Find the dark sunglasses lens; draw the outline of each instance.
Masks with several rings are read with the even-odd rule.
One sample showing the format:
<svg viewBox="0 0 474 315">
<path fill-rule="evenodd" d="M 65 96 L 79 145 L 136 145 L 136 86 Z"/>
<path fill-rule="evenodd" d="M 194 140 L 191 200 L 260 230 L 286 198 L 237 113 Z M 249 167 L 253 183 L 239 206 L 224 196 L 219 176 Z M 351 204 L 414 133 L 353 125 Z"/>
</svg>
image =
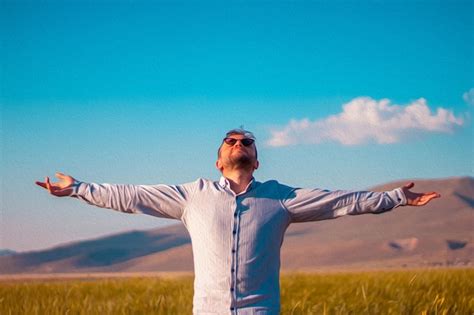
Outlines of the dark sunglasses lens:
<svg viewBox="0 0 474 315">
<path fill-rule="evenodd" d="M 227 144 L 233 146 L 237 141 L 237 139 L 229 138 L 225 138 L 224 141 Z"/>
<path fill-rule="evenodd" d="M 249 146 L 254 143 L 254 140 L 252 139 L 244 138 L 246 139 L 242 139 L 241 142 L 244 146 Z"/>
</svg>

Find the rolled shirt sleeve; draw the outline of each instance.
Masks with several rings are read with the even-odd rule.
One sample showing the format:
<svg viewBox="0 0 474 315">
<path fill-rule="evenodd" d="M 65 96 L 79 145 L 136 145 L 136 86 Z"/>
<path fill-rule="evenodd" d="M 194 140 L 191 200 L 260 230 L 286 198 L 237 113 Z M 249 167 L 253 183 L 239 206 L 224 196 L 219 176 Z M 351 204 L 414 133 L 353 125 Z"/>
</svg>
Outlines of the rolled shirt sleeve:
<svg viewBox="0 0 474 315">
<path fill-rule="evenodd" d="M 70 197 L 75 197 L 88 203 L 103 208 L 107 208 L 126 213 L 140 213 L 164 218 L 181 219 L 183 213 L 192 193 L 193 187 L 192 183 L 181 185 L 136 185 L 87 183 L 77 181 L 74 185 L 73 191 Z"/>
<path fill-rule="evenodd" d="M 406 205 L 406 198 L 401 188 L 383 192 L 361 191 L 349 191 L 339 190 L 333 191 L 318 189 L 307 189 L 295 188 L 281 201 L 288 211 L 292 222 L 301 222 L 322 220 L 335 218 L 345 215 L 355 215 L 367 213 L 380 213 L 391 210 L 396 207 Z"/>
</svg>

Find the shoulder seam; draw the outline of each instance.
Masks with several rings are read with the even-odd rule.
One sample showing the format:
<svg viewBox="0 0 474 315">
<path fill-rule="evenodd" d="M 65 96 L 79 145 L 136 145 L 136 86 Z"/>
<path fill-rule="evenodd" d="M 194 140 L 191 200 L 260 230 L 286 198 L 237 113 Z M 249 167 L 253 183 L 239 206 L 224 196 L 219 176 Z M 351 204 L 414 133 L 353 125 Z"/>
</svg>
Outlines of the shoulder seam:
<svg viewBox="0 0 474 315">
<path fill-rule="evenodd" d="M 188 205 L 191 204 L 195 196 L 195 194 L 197 187 L 197 183 L 203 179 L 201 178 L 199 178 L 193 182 L 193 188 L 191 192 L 190 193 L 190 197 L 183 208 L 183 212 L 180 218 L 180 221 L 184 223 L 184 219 L 187 212 Z"/>
<path fill-rule="evenodd" d="M 283 202 L 283 198 L 282 196 L 279 196 L 279 201 L 279 202 L 283 209 L 286 213 L 289 219 L 290 224 L 293 220 L 291 213 L 288 209 L 284 204 Z M 290 194 L 292 192 L 297 188 L 294 188 L 290 190 Z M 278 192 L 279 194 L 280 195 L 280 191 L 279 186 L 277 186 L 278 188 Z M 277 185 L 279 185 L 278 181 L 277 184 Z"/>
</svg>

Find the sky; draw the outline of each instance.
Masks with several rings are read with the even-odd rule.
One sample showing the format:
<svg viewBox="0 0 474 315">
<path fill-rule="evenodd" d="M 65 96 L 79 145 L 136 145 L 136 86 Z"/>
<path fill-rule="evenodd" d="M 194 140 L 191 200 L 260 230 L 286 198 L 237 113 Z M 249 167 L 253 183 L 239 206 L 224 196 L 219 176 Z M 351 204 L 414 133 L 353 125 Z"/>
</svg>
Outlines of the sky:
<svg viewBox="0 0 474 315">
<path fill-rule="evenodd" d="M 144 215 L 131 215 L 90 206 L 76 199 L 52 197 L 33 183 L 59 171 L 86 182 L 141 184 L 181 184 L 201 177 L 217 180 L 221 174 L 215 169 L 216 151 L 227 130 L 241 126 L 256 134 L 260 165 L 254 176 L 260 181 L 275 179 L 291 186 L 359 190 L 396 180 L 473 176 L 474 42 L 473 1 L 231 1 L 226 3 L 197 1 L 0 1 L 1 67 L 0 77 L 1 133 L 1 202 L 0 247 L 20 251 L 38 250 L 70 242 L 133 230 L 146 230 L 177 222 Z"/>
</svg>

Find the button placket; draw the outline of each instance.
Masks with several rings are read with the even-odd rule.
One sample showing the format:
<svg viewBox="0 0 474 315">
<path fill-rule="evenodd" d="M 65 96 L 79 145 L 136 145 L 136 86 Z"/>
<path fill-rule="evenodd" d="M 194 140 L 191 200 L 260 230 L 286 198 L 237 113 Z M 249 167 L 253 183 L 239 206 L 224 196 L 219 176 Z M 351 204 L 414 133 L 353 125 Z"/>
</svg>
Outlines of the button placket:
<svg viewBox="0 0 474 315">
<path fill-rule="evenodd" d="M 232 298 L 235 303 L 237 300 L 237 294 L 236 290 L 237 284 L 237 266 L 238 260 L 237 256 L 238 252 L 238 230 L 240 221 L 238 201 L 238 195 L 235 198 L 235 208 L 233 216 L 234 216 L 233 224 L 232 229 L 232 242 L 231 255 L 232 259 L 231 276 L 231 285 L 230 290 Z M 231 311 L 236 313 L 237 311 L 235 307 L 231 306 Z"/>
</svg>

